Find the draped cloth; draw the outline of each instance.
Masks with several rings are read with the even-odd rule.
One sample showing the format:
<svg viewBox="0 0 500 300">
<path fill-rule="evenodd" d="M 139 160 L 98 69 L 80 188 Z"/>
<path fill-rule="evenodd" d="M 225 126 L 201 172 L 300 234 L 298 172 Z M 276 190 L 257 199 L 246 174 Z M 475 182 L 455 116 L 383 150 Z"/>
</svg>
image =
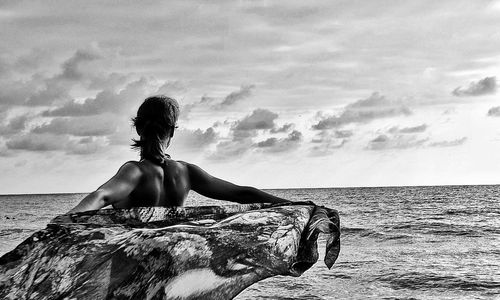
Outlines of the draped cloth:
<svg viewBox="0 0 500 300">
<path fill-rule="evenodd" d="M 290 204 L 251 204 L 195 207 L 109 209 L 58 216 L 42 230 L 35 233 L 16 248 L 0 258 L 0 299 L 231 299 L 247 287 L 256 282 L 275 275 L 299 276 L 308 269 L 318 260 L 317 239 L 320 232 L 327 235 L 324 261 L 330 269 L 340 252 L 340 227 L 338 214 L 335 210 L 314 205 L 311 201 Z"/>
</svg>

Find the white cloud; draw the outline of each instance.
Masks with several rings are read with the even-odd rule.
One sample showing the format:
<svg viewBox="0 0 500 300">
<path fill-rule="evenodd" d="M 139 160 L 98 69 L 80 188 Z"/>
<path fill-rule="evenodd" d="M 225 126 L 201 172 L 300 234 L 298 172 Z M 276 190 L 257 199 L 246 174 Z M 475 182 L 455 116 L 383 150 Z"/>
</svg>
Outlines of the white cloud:
<svg viewBox="0 0 500 300">
<path fill-rule="evenodd" d="M 8 123 L 3 126 L 0 126 L 0 135 L 6 136 L 18 133 L 22 131 L 26 128 L 26 124 L 29 119 L 29 115 L 25 114 L 23 115 L 17 116 L 10 119 Z"/>
<path fill-rule="evenodd" d="M 6 143 L 7 148 L 11 150 L 23 150 L 39 152 L 51 151 L 65 149 L 69 140 L 68 136 L 61 136 L 49 134 L 33 134 L 29 133 L 22 135 L 16 136 L 8 140 Z"/>
<path fill-rule="evenodd" d="M 310 150 L 310 156 L 324 156 L 329 155 L 345 146 L 349 139 L 355 134 L 350 130 L 338 130 L 332 133 L 331 131 L 327 130 L 321 130 L 310 142 L 314 145 Z"/>
<path fill-rule="evenodd" d="M 468 87 L 462 88 L 464 87 L 458 87 L 453 90 L 452 94 L 459 97 L 474 96 L 479 96 L 491 94 L 495 93 L 497 88 L 496 81 L 496 77 L 486 77 L 476 82 L 471 82 Z"/>
<path fill-rule="evenodd" d="M 375 150 L 398 149 L 403 149 L 414 148 L 423 146 L 427 139 L 419 139 L 414 136 L 402 135 L 398 135 L 390 137 L 386 135 L 380 135 L 370 141 L 367 148 L 371 150 Z"/>
<path fill-rule="evenodd" d="M 500 106 L 495 106 L 497 107 L 493 107 L 489 109 L 487 115 L 490 116 L 496 117 L 500 117 Z"/>
<path fill-rule="evenodd" d="M 333 115 L 325 117 L 312 127 L 315 130 L 322 130 L 340 127 L 347 124 L 354 123 L 368 122 L 377 119 L 397 116 L 402 115 L 411 115 L 411 110 L 401 103 L 390 101 L 385 97 L 377 93 L 373 93 L 369 98 L 359 100 L 346 106 L 343 112 L 339 115 Z"/>
<path fill-rule="evenodd" d="M 254 144 L 254 147 L 261 149 L 265 152 L 274 152 L 272 153 L 290 151 L 296 149 L 300 144 L 303 138 L 302 133 L 294 129 L 287 137 L 283 138 L 278 138 L 272 137 L 260 142 Z"/>
<path fill-rule="evenodd" d="M 463 138 L 459 138 L 452 140 L 439 141 L 431 143 L 429 146 L 434 147 L 453 147 L 462 145 L 467 141 L 467 137 L 461 137 Z"/>
<path fill-rule="evenodd" d="M 273 133 L 278 133 L 287 132 L 292 129 L 293 129 L 295 125 L 292 123 L 287 123 L 282 126 L 278 128 L 272 128 L 270 132 Z"/>
<path fill-rule="evenodd" d="M 86 137 L 76 141 L 71 142 L 67 146 L 66 151 L 68 154 L 85 155 L 94 155 L 109 145 L 105 140 L 101 138 L 91 137 Z"/>
<path fill-rule="evenodd" d="M 181 118 L 189 121 L 189 116 L 192 111 L 200 110 L 204 110 L 209 111 L 209 110 L 218 111 L 226 109 L 251 96 L 252 92 L 255 88 L 255 85 L 243 85 L 237 90 L 231 92 L 222 98 L 208 96 L 204 94 L 199 101 L 183 105 L 181 111 Z M 159 90 L 161 94 L 164 88 L 162 86 Z M 168 92 L 165 94 L 169 94 Z"/>
<path fill-rule="evenodd" d="M 69 154 L 85 155 L 92 154 L 104 149 L 109 144 L 102 138 L 88 137 L 77 139 L 72 139 L 69 135 L 65 135 L 48 133 L 25 133 L 25 134 L 14 136 L 6 141 L 6 150 L 9 155 L 13 155 L 14 152 L 20 151 L 18 150 L 36 153 L 44 152 L 59 151 Z"/>
<path fill-rule="evenodd" d="M 148 93 L 148 80 L 142 77 L 141 79 L 128 83 L 124 89 L 118 92 L 107 90 L 99 92 L 95 97 L 86 99 L 82 102 L 70 101 L 65 103 L 61 106 L 55 108 L 44 112 L 44 116 L 86 116 L 97 115 L 105 113 L 118 114 L 122 114 L 132 112 L 142 101 Z"/>
<path fill-rule="evenodd" d="M 227 106 L 233 105 L 233 104 L 251 96 L 252 91 L 255 87 L 255 85 L 244 85 L 237 91 L 232 92 L 228 95 L 220 102 L 218 106 L 222 107 Z"/>
<path fill-rule="evenodd" d="M 428 126 L 426 124 L 422 124 L 417 126 L 398 128 L 400 127 L 391 127 L 389 130 L 389 132 L 394 134 L 399 133 L 405 134 L 414 133 L 420 133 L 426 131 L 426 130 Z"/>
<path fill-rule="evenodd" d="M 251 114 L 240 120 L 235 123 L 234 128 L 235 131 L 247 131 L 263 129 L 272 129 L 276 127 L 274 121 L 278 118 L 278 114 L 275 113 L 266 109 L 255 109 Z"/>
<path fill-rule="evenodd" d="M 197 152 L 216 142 L 218 138 L 218 135 L 212 127 L 210 127 L 205 130 L 199 129 L 194 130 L 186 129 L 180 129 L 175 131 L 174 138 L 172 141 L 172 149 L 179 149 L 179 151 L 189 152 L 193 151 Z"/>
<path fill-rule="evenodd" d="M 102 58 L 101 54 L 96 50 L 99 50 L 95 48 L 90 50 L 77 50 L 72 57 L 65 61 L 62 66 L 62 72 L 56 77 L 64 80 L 82 80 L 85 74 L 81 67 L 87 62 L 90 62 Z"/>
<path fill-rule="evenodd" d="M 31 130 L 34 133 L 50 133 L 58 135 L 70 134 L 76 136 L 106 136 L 115 133 L 117 129 L 116 120 L 110 114 L 105 115 L 86 117 L 75 117 L 71 118 L 63 117 L 58 117 L 54 118 L 49 122 L 36 127 Z"/>
<path fill-rule="evenodd" d="M 210 154 L 207 157 L 208 159 L 213 160 L 233 160 L 238 158 L 242 158 L 242 156 L 250 150 L 253 144 L 251 139 L 242 139 L 236 140 L 224 141 L 220 142 L 216 145 L 216 149 Z"/>
</svg>

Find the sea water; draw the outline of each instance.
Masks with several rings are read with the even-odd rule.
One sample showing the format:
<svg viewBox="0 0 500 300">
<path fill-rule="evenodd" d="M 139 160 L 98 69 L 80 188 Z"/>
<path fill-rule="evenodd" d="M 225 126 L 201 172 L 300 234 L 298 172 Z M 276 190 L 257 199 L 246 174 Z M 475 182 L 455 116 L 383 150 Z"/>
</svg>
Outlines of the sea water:
<svg viewBox="0 0 500 300">
<path fill-rule="evenodd" d="M 436 187 L 411 187 L 269 190 L 273 194 L 292 200 L 307 200 L 339 210 L 342 225 L 341 254 L 332 269 L 328 270 L 321 260 L 300 277 L 277 276 L 256 283 L 237 296 L 237 300 L 262 299 L 500 299 L 500 186 L 442 186 Z M 85 194 L 53 194 L 49 195 L 0 195 L 0 255 L 9 251 L 35 231 L 43 228 L 55 216 L 70 210 Z M 185 205 L 219 205 L 228 203 L 207 199 L 192 192 Z M 320 258 L 323 258 L 325 242 L 320 237 L 319 246 Z"/>
</svg>

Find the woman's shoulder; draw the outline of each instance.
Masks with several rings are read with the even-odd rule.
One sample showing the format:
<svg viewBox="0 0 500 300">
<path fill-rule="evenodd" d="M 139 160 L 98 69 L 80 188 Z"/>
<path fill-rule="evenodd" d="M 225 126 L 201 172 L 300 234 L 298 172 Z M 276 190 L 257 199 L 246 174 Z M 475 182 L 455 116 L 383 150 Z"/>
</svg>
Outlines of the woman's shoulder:
<svg viewBox="0 0 500 300">
<path fill-rule="evenodd" d="M 140 167 L 138 162 L 131 161 L 127 161 L 119 168 L 116 174 L 113 178 L 121 180 L 131 181 L 140 180 L 142 177 L 144 173 L 142 168 Z"/>
<path fill-rule="evenodd" d="M 197 176 L 200 174 L 205 174 L 206 172 L 198 166 L 192 163 L 190 163 L 183 161 L 175 161 L 180 165 L 181 165 L 183 170 L 189 174 L 191 176 Z"/>
<path fill-rule="evenodd" d="M 185 161 L 179 160 L 175 160 L 177 161 L 174 161 L 177 167 L 183 169 L 187 171 L 191 170 L 193 167 L 197 167 L 197 166 L 191 163 Z"/>
<path fill-rule="evenodd" d="M 168 169 L 186 169 L 188 164 L 189 163 L 183 162 L 185 161 L 178 160 L 166 159 L 165 162 L 164 166 Z"/>
<path fill-rule="evenodd" d="M 141 162 L 139 161 L 135 161 L 131 160 L 126 162 L 120 167 L 123 168 L 139 168 L 141 164 Z"/>
<path fill-rule="evenodd" d="M 131 173 L 138 172 L 142 172 L 143 168 L 140 161 L 127 161 L 120 167 L 119 172 L 121 171 L 126 172 L 133 172 Z"/>
<path fill-rule="evenodd" d="M 190 164 L 186 162 L 181 160 L 170 160 L 174 162 L 176 162 L 174 163 L 184 166 L 186 166 Z"/>
</svg>

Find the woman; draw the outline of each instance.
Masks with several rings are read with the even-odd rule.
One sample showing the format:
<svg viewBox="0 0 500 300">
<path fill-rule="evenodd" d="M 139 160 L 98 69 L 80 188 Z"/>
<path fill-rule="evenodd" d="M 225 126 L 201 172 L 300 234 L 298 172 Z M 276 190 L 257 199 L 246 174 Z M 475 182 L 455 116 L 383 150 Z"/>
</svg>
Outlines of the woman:
<svg viewBox="0 0 500 300">
<path fill-rule="evenodd" d="M 169 145 L 173 136 L 179 114 L 179 106 L 176 100 L 160 95 L 147 98 L 139 108 L 136 117 L 132 120 L 140 139 L 134 141 L 132 147 L 139 150 L 141 159 L 139 162 L 133 161 L 126 162 L 112 178 L 86 197 L 68 213 L 96 210 L 111 204 L 114 208 L 146 207 L 159 206 L 182 206 L 189 191 L 192 190 L 207 197 L 241 203 L 263 202 L 270 203 L 290 202 L 252 187 L 239 186 L 217 178 L 210 175 L 194 164 L 172 160 L 164 151 Z"/>
</svg>

